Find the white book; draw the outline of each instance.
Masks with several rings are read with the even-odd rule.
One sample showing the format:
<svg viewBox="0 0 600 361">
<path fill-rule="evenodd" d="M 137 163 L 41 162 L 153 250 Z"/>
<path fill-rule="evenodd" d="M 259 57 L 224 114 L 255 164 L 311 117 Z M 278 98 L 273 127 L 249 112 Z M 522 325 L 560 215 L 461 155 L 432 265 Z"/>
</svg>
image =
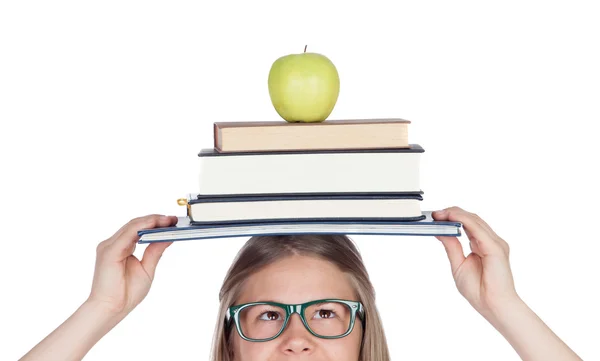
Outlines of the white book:
<svg viewBox="0 0 600 361">
<path fill-rule="evenodd" d="M 189 194 L 185 203 L 188 207 L 188 215 L 193 224 L 245 222 L 261 222 L 279 220 L 354 220 L 358 221 L 367 220 L 388 220 L 395 221 L 418 220 L 423 218 L 420 205 L 423 198 L 420 193 L 374 194 L 375 193 L 347 194 L 276 194 L 232 197 L 228 196 L 205 196 L 197 194 Z"/>
<path fill-rule="evenodd" d="M 265 152 L 240 152 L 220 153 L 213 149 L 204 149 L 198 155 L 200 171 L 199 180 L 199 193 L 205 195 L 240 195 L 281 193 L 307 193 L 382 192 L 420 192 L 420 163 L 421 155 L 424 151 L 421 146 L 413 144 L 408 148 L 386 149 L 289 151 Z"/>
</svg>

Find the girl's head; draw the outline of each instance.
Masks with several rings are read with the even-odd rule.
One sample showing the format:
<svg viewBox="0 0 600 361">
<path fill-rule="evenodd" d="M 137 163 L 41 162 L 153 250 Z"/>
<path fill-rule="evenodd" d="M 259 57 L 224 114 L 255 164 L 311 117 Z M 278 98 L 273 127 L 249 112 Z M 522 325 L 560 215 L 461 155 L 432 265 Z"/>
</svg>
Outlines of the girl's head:
<svg viewBox="0 0 600 361">
<path fill-rule="evenodd" d="M 242 248 L 228 271 L 220 292 L 220 307 L 212 353 L 212 361 L 269 361 L 292 357 L 299 360 L 332 361 L 389 361 L 386 339 L 375 303 L 375 293 L 359 252 L 348 237 L 341 235 L 289 235 L 285 236 L 253 236 Z M 340 338 L 323 338 L 315 336 L 305 327 L 299 313 L 291 313 L 287 324 L 278 337 L 272 339 L 280 330 L 286 315 L 285 309 L 272 304 L 262 304 L 243 308 L 233 318 L 229 308 L 255 302 L 271 302 L 289 305 L 303 304 L 311 301 L 332 300 L 352 301 L 344 303 L 328 301 L 306 306 L 303 316 L 313 332 L 320 335 L 331 336 L 348 333 Z M 270 338 L 270 340 L 259 342 L 245 340 L 238 332 L 238 324 L 242 329 L 244 336 L 251 338 Z"/>
</svg>

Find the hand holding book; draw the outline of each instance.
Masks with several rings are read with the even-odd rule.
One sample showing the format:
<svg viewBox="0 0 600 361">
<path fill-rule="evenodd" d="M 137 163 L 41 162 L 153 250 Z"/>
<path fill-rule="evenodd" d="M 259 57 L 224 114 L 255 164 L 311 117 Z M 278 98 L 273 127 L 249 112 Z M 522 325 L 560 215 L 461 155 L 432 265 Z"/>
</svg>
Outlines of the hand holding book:
<svg viewBox="0 0 600 361">
<path fill-rule="evenodd" d="M 462 246 L 456 237 L 446 236 L 435 236 L 444 244 L 451 266 L 452 274 L 459 292 L 481 314 L 488 319 L 492 317 L 506 304 L 518 299 L 509 261 L 509 244 L 495 233 L 489 225 L 477 215 L 466 211 L 458 207 L 451 207 L 432 213 L 433 218 L 440 221 L 454 221 L 462 223 L 469 242 L 471 253 L 465 258 Z"/>
<path fill-rule="evenodd" d="M 144 252 L 143 258 L 139 260 L 133 254 L 138 240 L 137 232 L 143 229 L 148 229 L 172 226 L 177 222 L 177 216 L 148 215 L 131 220 L 121 228 L 111 237 L 100 243 L 97 247 L 97 256 L 92 288 L 88 301 L 104 305 L 110 313 L 124 316 L 133 310 L 148 294 L 158 262 L 165 250 L 171 243 L 167 242 L 156 243 L 148 246 Z"/>
<path fill-rule="evenodd" d="M 137 232 L 141 229 L 172 226 L 178 218 L 170 216 L 149 215 L 134 219 L 119 229 L 114 235 L 98 244 L 97 249 L 96 264 L 91 292 L 88 298 L 69 318 L 22 357 L 19 361 L 54 360 L 62 360 L 69 361 L 82 360 L 95 344 L 128 315 L 147 295 L 153 280 L 157 264 L 162 254 L 171 243 L 150 244 L 145 250 L 142 260 L 138 260 L 133 254 L 137 243 Z"/>
<path fill-rule="evenodd" d="M 454 221 L 463 224 L 465 232 L 470 241 L 471 253 L 465 258 L 461 244 L 456 237 L 446 236 L 435 236 L 443 243 L 449 258 L 453 277 L 459 292 L 510 344 L 522 360 L 532 361 L 542 360 L 581 361 L 582 359 L 544 323 L 540 318 L 517 294 L 509 260 L 509 244 L 495 233 L 489 225 L 477 215 L 466 211 L 458 207 L 451 207 L 432 213 L 433 218 L 439 221 Z"/>
</svg>

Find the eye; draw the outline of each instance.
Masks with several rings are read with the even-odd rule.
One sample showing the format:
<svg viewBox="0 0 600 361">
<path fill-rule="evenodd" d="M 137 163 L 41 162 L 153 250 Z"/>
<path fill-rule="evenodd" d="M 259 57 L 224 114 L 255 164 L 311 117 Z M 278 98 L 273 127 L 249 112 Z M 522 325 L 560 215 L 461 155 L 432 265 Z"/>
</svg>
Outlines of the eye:
<svg viewBox="0 0 600 361">
<path fill-rule="evenodd" d="M 335 312 L 331 310 L 321 309 L 322 310 L 317 310 L 316 315 L 319 318 L 327 319 L 335 317 Z"/>
<path fill-rule="evenodd" d="M 281 316 L 280 315 L 278 312 L 274 311 L 266 311 L 261 314 L 259 319 L 267 321 L 272 321 L 279 320 Z"/>
</svg>

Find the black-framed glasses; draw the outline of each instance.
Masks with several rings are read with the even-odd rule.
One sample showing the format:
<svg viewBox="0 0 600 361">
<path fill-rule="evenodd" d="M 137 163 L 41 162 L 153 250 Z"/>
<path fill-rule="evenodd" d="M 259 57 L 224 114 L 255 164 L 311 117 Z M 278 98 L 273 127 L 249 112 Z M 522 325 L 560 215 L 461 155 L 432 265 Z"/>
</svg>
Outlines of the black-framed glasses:
<svg viewBox="0 0 600 361">
<path fill-rule="evenodd" d="M 295 313 L 299 315 L 306 329 L 313 335 L 320 338 L 330 339 L 341 338 L 350 334 L 354 327 L 357 314 L 364 323 L 364 309 L 362 304 L 356 301 L 337 299 L 321 299 L 299 304 L 286 304 L 274 302 L 254 302 L 231 306 L 228 310 L 229 320 L 233 319 L 237 330 L 240 337 L 247 341 L 258 342 L 270 341 L 278 337 L 284 330 L 288 323 L 291 316 Z"/>
</svg>

